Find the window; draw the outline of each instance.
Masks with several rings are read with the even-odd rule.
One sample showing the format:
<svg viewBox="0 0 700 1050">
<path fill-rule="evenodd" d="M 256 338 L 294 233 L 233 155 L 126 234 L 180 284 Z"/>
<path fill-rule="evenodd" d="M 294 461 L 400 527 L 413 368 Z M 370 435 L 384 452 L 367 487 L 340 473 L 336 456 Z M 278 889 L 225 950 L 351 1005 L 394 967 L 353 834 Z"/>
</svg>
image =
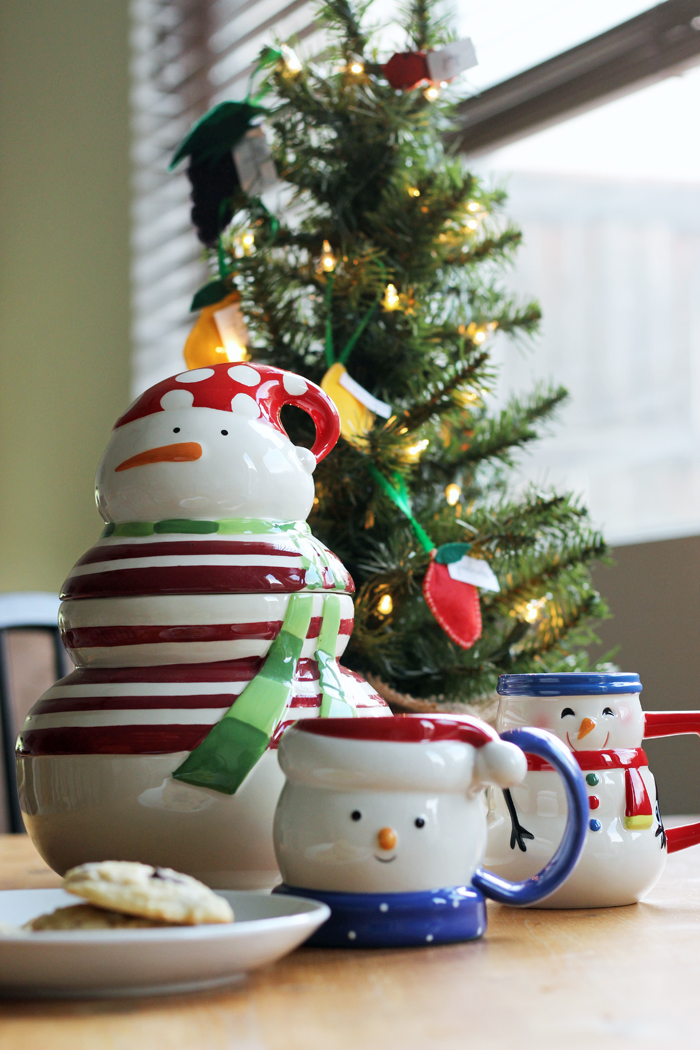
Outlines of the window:
<svg viewBox="0 0 700 1050">
<path fill-rule="evenodd" d="M 513 288 L 540 296 L 544 315 L 541 336 L 530 355 L 501 340 L 500 354 L 504 369 L 504 388 L 521 389 L 534 379 L 552 378 L 568 387 L 572 399 L 561 415 L 561 426 L 523 461 L 523 477 L 581 491 L 594 519 L 614 545 L 698 533 L 700 529 L 700 147 L 692 131 L 700 101 L 700 71 L 695 70 L 636 93 L 478 159 L 476 166 L 509 185 L 509 211 L 524 230 L 525 244 L 519 253 L 513 278 Z"/>
<path fill-rule="evenodd" d="M 524 228 L 525 242 L 511 280 L 515 291 L 540 297 L 544 310 L 543 334 L 530 354 L 502 339 L 498 351 L 504 368 L 501 396 L 530 386 L 533 378 L 563 382 L 573 394 L 555 434 L 523 460 L 522 478 L 578 490 L 613 544 L 700 532 L 700 150 L 694 128 L 700 99 L 700 72 L 690 71 L 573 117 L 567 105 L 579 110 L 639 86 L 646 75 L 659 79 L 700 59 L 700 0 L 673 0 L 655 7 L 646 0 L 478 0 L 464 9 L 458 31 L 473 38 L 481 64 L 466 75 L 475 97 L 464 107 L 465 146 L 478 170 L 508 185 L 511 215 Z M 191 323 L 188 304 L 205 277 L 199 246 L 189 221 L 188 183 L 184 172 L 167 173 L 169 157 L 194 120 L 219 100 L 244 97 L 251 68 L 263 43 L 296 35 L 308 56 L 322 47 L 310 0 L 132 0 L 134 72 L 134 394 L 182 367 L 182 348 Z M 379 21 L 391 16 L 390 0 L 374 0 Z M 468 141 L 481 112 L 483 118 L 478 148 Z"/>
</svg>

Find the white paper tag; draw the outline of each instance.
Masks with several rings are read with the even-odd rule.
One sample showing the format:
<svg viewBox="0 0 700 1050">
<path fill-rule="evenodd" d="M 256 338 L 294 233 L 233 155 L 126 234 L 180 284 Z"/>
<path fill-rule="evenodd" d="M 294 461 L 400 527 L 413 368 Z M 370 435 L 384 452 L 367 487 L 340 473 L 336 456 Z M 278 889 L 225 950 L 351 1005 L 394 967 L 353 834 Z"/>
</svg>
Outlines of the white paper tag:
<svg viewBox="0 0 700 1050">
<path fill-rule="evenodd" d="M 447 565 L 450 577 L 461 582 L 469 583 L 481 589 L 496 592 L 500 592 L 500 585 L 488 562 L 482 559 L 473 558 L 465 555 L 460 559 Z"/>
<path fill-rule="evenodd" d="M 278 180 L 275 166 L 263 127 L 259 125 L 250 129 L 239 143 L 233 148 L 233 156 L 241 187 L 245 193 L 254 196 L 258 196 L 275 186 Z"/>
<path fill-rule="evenodd" d="M 239 360 L 249 341 L 249 335 L 241 312 L 237 304 L 232 304 L 217 311 L 213 315 L 226 351 L 232 361 Z"/>
<path fill-rule="evenodd" d="M 471 38 L 466 38 L 454 42 L 439 50 L 428 52 L 426 57 L 429 74 L 432 81 L 439 82 L 448 81 L 464 71 L 479 64 Z"/>
<path fill-rule="evenodd" d="M 360 384 L 353 380 L 347 372 L 344 372 L 338 380 L 339 384 L 351 394 L 362 404 L 377 415 L 386 419 L 390 418 L 392 410 L 390 405 L 376 398 L 363 388 Z"/>
</svg>

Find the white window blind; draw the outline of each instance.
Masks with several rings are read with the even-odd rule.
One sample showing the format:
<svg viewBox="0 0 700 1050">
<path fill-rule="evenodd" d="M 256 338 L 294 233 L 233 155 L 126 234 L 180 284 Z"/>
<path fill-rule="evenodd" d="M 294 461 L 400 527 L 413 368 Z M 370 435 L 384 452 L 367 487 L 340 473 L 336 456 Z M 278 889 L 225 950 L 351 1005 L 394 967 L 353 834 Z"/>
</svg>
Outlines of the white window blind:
<svg viewBox="0 0 700 1050">
<path fill-rule="evenodd" d="M 195 120 L 215 104 L 226 99 L 242 99 L 246 93 L 249 76 L 261 47 L 275 40 L 296 37 L 310 54 L 321 46 L 308 0 L 217 0 L 132 0 L 132 86 L 134 195 L 133 206 L 133 356 L 132 385 L 134 395 L 183 367 L 182 349 L 193 320 L 188 310 L 193 294 L 206 278 L 202 250 L 190 222 L 189 183 L 182 166 L 175 174 L 168 172 L 168 164 L 176 147 Z"/>
</svg>

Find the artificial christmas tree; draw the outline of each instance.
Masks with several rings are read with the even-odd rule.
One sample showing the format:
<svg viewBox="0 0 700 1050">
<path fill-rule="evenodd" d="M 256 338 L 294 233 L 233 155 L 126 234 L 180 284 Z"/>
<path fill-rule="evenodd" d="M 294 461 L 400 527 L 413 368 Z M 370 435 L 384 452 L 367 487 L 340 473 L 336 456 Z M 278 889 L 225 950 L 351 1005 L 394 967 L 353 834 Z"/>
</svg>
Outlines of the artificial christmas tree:
<svg viewBox="0 0 700 1050">
<path fill-rule="evenodd" d="M 541 316 L 536 302 L 519 304 L 503 291 L 501 274 L 522 237 L 503 217 L 504 192 L 486 188 L 447 147 L 457 93 L 450 86 L 398 90 L 389 83 L 363 23 L 367 5 L 353 7 L 344 0 L 325 0 L 317 14 L 332 43 L 317 62 L 305 67 L 289 47 L 265 49 L 252 80 L 251 97 L 227 114 L 239 137 L 252 119 L 265 115 L 277 176 L 293 190 L 290 205 L 274 214 L 236 178 L 223 185 L 201 168 L 231 156 L 230 132 L 222 130 L 221 106 L 197 124 L 197 139 L 207 143 L 207 154 L 189 154 L 196 165 L 197 215 L 208 215 L 212 281 L 196 295 L 193 308 L 210 306 L 237 292 L 250 336 L 249 358 L 296 372 L 323 386 L 339 406 L 343 438 L 317 472 L 312 528 L 349 568 L 357 586 L 355 629 L 345 662 L 365 674 L 390 698 L 412 708 L 482 702 L 494 693 L 498 673 L 585 669 L 593 619 L 606 615 L 605 604 L 590 583 L 589 565 L 606 555 L 606 546 L 575 497 L 533 489 L 515 492 L 509 478 L 517 451 L 536 438 L 566 397 L 564 388 L 539 389 L 499 410 L 489 407 L 496 377 L 489 350 L 496 331 L 515 338 L 533 333 Z M 451 39 L 429 0 L 414 0 L 406 16 L 406 53 L 431 53 Z M 284 421 L 295 443 L 313 443 L 309 419 L 291 411 Z"/>
</svg>

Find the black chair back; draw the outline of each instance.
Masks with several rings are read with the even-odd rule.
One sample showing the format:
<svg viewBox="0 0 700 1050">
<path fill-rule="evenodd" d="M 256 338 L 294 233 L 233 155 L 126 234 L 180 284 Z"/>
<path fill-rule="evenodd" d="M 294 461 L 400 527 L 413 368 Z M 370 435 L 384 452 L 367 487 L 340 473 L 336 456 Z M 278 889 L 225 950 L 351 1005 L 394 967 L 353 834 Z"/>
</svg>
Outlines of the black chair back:
<svg viewBox="0 0 700 1050">
<path fill-rule="evenodd" d="M 57 624 L 59 600 L 56 595 L 43 592 L 0 593 L 0 731 L 2 739 L 0 758 L 0 830 L 21 833 L 24 829 L 17 790 L 15 751 L 16 736 L 29 709 L 45 689 L 68 672 L 67 655 L 62 644 Z M 48 634 L 48 639 L 32 638 L 35 634 Z M 47 641 L 49 646 L 48 661 L 45 649 Z"/>
</svg>

